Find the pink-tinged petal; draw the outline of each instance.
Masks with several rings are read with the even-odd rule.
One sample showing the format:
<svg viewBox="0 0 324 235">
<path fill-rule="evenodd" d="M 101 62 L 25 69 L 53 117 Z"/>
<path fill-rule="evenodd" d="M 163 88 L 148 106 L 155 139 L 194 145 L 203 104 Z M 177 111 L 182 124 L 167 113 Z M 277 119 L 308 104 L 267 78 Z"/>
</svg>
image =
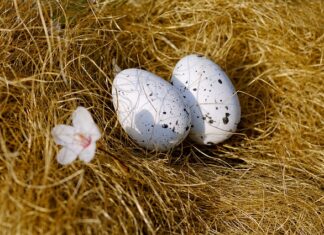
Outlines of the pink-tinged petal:
<svg viewBox="0 0 324 235">
<path fill-rule="evenodd" d="M 58 125 L 53 128 L 51 133 L 53 137 L 56 144 L 65 146 L 68 145 L 73 144 L 74 140 L 74 136 L 76 132 L 75 128 L 71 126 L 65 125 Z"/>
<path fill-rule="evenodd" d="M 76 154 L 78 155 L 78 154 L 84 150 L 84 148 L 81 144 L 81 143 L 75 141 L 75 143 L 63 146 L 66 148 L 70 150 Z"/>
<path fill-rule="evenodd" d="M 57 160 L 60 164 L 65 165 L 69 164 L 74 161 L 77 157 L 77 154 L 68 148 L 64 147 L 59 151 L 59 152 L 57 156 Z"/>
<path fill-rule="evenodd" d="M 80 132 L 88 133 L 93 129 L 93 125 L 95 124 L 92 117 L 90 113 L 86 108 L 80 106 L 73 112 L 72 117 L 72 122 L 74 127 Z"/>
<path fill-rule="evenodd" d="M 87 163 L 91 161 L 93 158 L 95 154 L 96 148 L 96 146 L 95 142 L 93 143 L 83 150 L 79 155 L 79 159 Z"/>
</svg>

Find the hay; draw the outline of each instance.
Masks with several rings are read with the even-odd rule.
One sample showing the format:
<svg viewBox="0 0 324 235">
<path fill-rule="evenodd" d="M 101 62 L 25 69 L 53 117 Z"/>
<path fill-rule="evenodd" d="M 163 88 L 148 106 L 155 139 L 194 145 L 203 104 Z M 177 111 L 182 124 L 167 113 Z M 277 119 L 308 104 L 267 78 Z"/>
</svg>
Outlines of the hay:
<svg viewBox="0 0 324 235">
<path fill-rule="evenodd" d="M 324 88 L 324 32 L 323 1 L 232 1 L 228 0 L 174 1 L 170 0 L 148 1 L 69 0 L 59 1 L 14 0 L 0 2 L 0 229 L 3 234 L 193 234 L 322 234 L 324 226 L 324 151 L 323 98 Z M 237 135 L 224 143 L 213 147 L 195 146 L 188 140 L 173 151 L 166 153 L 147 152 L 137 146 L 121 130 L 112 107 L 110 89 L 113 78 L 112 62 L 115 57 L 120 68 L 142 67 L 168 79 L 176 62 L 183 56 L 194 52 L 207 55 L 223 67 L 231 78 L 239 92 L 243 115 Z M 103 133 L 95 159 L 89 165 L 77 162 L 65 167 L 58 165 L 55 158 L 58 149 L 50 135 L 51 128 L 58 123 L 70 123 L 70 114 L 79 104 L 88 107 Z"/>
</svg>

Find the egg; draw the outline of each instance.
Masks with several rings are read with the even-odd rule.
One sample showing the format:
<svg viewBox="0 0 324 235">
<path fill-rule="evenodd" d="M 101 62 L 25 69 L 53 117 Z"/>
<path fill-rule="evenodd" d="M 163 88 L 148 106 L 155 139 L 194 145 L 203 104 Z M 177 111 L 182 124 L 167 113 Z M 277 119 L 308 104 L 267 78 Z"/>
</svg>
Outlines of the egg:
<svg viewBox="0 0 324 235">
<path fill-rule="evenodd" d="M 200 144 L 217 144 L 231 137 L 236 130 L 241 117 L 241 109 L 237 93 L 231 81 L 223 70 L 217 64 L 205 57 L 198 55 L 189 55 L 179 60 L 173 71 L 171 82 L 183 96 L 185 102 L 190 108 L 192 122 L 192 126 L 189 135 L 191 139 Z"/>
<path fill-rule="evenodd" d="M 112 96 L 113 104 L 117 114 L 117 118 L 126 133 L 141 146 L 149 150 L 166 151 L 174 147 L 184 140 L 189 133 L 191 121 L 191 116 L 189 110 L 180 94 L 178 93 L 177 89 L 168 82 L 160 77 L 150 72 L 143 70 L 133 68 L 120 71 L 114 79 L 112 89 Z"/>
</svg>

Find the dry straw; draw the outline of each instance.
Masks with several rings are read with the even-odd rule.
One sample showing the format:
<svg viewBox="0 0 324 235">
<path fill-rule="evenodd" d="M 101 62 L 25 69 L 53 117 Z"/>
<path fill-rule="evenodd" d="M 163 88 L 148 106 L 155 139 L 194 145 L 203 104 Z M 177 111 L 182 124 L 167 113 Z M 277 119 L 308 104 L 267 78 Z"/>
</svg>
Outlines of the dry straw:
<svg viewBox="0 0 324 235">
<path fill-rule="evenodd" d="M 284 1 L 200 0 L 180 1 L 166 0 L 150 1 L 66 0 L 62 1 L 20 0 L 1 0 L 0 5 L 0 230 L 2 234 L 271 234 L 323 234 L 324 218 L 324 106 L 324 8 L 323 1 Z M 169 153 L 146 152 L 125 135 L 117 121 L 112 107 L 110 90 L 114 71 L 111 63 L 115 57 L 121 69 L 132 67 L 146 68 L 168 80 L 175 64 L 181 57 L 193 53 L 200 53 L 208 56 L 223 67 L 238 90 L 243 114 L 237 135 L 224 143 L 211 147 L 195 146 L 189 140 Z M 70 123 L 70 115 L 78 105 L 88 107 L 103 133 L 95 159 L 89 165 L 77 162 L 65 167 L 58 165 L 55 158 L 58 149 L 50 135 L 51 128 L 58 123 Z"/>
</svg>

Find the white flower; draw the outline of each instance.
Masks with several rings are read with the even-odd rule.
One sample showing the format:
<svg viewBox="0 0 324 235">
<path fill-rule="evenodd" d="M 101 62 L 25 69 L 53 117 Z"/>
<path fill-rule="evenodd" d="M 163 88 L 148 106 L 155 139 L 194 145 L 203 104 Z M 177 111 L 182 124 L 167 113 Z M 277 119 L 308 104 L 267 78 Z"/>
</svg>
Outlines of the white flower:
<svg viewBox="0 0 324 235">
<path fill-rule="evenodd" d="M 60 164 L 65 165 L 70 163 L 76 159 L 78 155 L 80 159 L 85 162 L 90 162 L 93 158 L 95 154 L 96 146 L 96 142 L 101 136 L 101 134 L 98 127 L 95 123 L 89 111 L 85 108 L 80 106 L 72 113 L 72 126 L 66 125 L 58 125 L 54 127 L 52 131 L 52 135 L 56 144 L 64 146 L 59 152 L 57 156 L 57 160 Z"/>
</svg>

